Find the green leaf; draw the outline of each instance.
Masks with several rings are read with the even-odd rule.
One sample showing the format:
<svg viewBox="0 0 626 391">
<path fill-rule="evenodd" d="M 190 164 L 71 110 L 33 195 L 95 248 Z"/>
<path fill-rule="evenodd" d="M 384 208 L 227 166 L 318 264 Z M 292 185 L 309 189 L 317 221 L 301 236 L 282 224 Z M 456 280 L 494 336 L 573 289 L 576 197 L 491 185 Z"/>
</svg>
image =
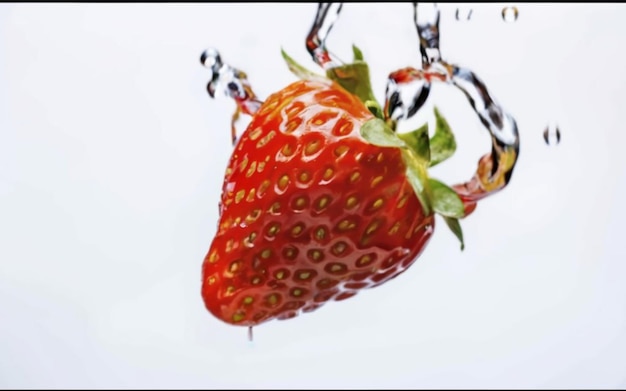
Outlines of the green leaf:
<svg viewBox="0 0 626 391">
<path fill-rule="evenodd" d="M 459 220 L 455 218 L 449 217 L 445 217 L 444 215 L 444 220 L 450 229 L 459 240 L 461 244 L 461 249 L 463 252 L 464 248 L 464 242 L 462 229 Z"/>
<path fill-rule="evenodd" d="M 366 100 L 365 105 L 368 109 L 376 118 L 381 119 L 382 119 L 384 114 L 382 109 L 379 105 L 377 101 L 367 101 Z"/>
<path fill-rule="evenodd" d="M 357 46 L 353 44 L 352 48 L 353 50 L 354 59 L 353 61 L 355 62 L 360 61 L 364 61 L 364 58 L 362 52 Z"/>
<path fill-rule="evenodd" d="M 420 202 L 425 215 L 430 215 L 432 212 L 431 197 L 429 193 L 428 182 L 427 166 L 420 161 L 412 150 L 408 148 L 404 148 L 402 152 L 402 157 L 407 167 L 406 176 Z"/>
<path fill-rule="evenodd" d="M 297 77 L 304 80 L 321 79 L 325 79 L 324 76 L 315 73 L 307 69 L 298 63 L 292 58 L 281 48 L 281 52 L 282 56 L 286 62 L 290 71 Z"/>
<path fill-rule="evenodd" d="M 378 118 L 374 118 L 367 121 L 360 127 L 360 135 L 370 143 L 378 146 L 387 147 L 406 147 L 406 143 L 395 134 L 384 121 Z"/>
<path fill-rule="evenodd" d="M 445 217 L 460 218 L 464 217 L 465 212 L 463 203 L 456 192 L 454 190 L 443 183 L 433 178 L 428 178 L 431 194 L 431 201 L 433 209 L 435 212 Z"/>
<path fill-rule="evenodd" d="M 368 109 L 378 118 L 383 118 L 382 113 L 382 109 L 380 105 L 377 101 L 371 86 L 369 68 L 366 62 L 362 61 L 362 52 L 355 46 L 353 46 L 355 60 L 352 64 L 347 64 L 328 69 L 326 72 L 327 77 L 335 81 L 346 90 L 359 98 L 363 103 L 368 105 Z"/>
<path fill-rule="evenodd" d="M 434 166 L 444 161 L 452 156 L 456 149 L 456 141 L 454 136 L 448 123 L 435 106 L 434 112 L 436 119 L 436 129 L 434 134 L 430 141 L 430 167 Z"/>
<path fill-rule="evenodd" d="M 428 124 L 424 124 L 423 126 L 413 131 L 405 133 L 397 133 L 398 137 L 402 139 L 407 145 L 410 148 L 415 152 L 418 157 L 428 164 L 430 160 L 430 150 L 429 146 L 430 144 L 428 130 Z"/>
<path fill-rule="evenodd" d="M 351 64 L 347 64 L 332 68 L 327 71 L 327 77 L 335 81 L 349 92 L 355 95 L 363 102 L 372 101 L 377 102 L 371 87 L 369 68 L 365 62 L 358 60 Z"/>
</svg>

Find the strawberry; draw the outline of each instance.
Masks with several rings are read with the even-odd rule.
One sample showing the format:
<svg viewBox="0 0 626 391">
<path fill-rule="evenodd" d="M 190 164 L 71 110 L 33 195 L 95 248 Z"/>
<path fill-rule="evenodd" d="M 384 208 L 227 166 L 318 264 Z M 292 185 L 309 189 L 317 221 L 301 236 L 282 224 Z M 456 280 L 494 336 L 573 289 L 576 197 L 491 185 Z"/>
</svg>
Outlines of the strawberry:
<svg viewBox="0 0 626 391">
<path fill-rule="evenodd" d="M 202 296 L 207 309 L 216 317 L 229 324 L 255 326 L 273 319 L 288 319 L 319 308 L 328 302 L 348 299 L 362 290 L 383 284 L 407 270 L 423 251 L 434 231 L 436 213 L 440 213 L 462 241 L 457 219 L 464 216 L 463 203 L 452 189 L 427 176 L 430 150 L 427 127 L 401 136 L 392 132 L 381 116 L 382 111 L 371 93 L 368 69 L 359 51 L 355 48 L 355 63 L 330 70 L 325 77 L 315 75 L 298 65 L 283 52 L 290 69 L 302 78 L 270 96 L 261 106 L 238 142 L 228 164 L 223 184 L 218 228 L 202 266 Z M 444 119 L 436 112 L 443 125 L 435 136 L 452 138 Z"/>
</svg>

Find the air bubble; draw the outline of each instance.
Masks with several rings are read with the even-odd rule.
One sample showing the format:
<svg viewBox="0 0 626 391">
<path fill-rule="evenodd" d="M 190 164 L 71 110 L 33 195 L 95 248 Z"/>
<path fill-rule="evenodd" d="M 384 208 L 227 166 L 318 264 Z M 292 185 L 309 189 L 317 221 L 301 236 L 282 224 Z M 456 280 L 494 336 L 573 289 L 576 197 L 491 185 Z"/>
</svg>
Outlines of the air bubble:
<svg viewBox="0 0 626 391">
<path fill-rule="evenodd" d="M 544 130 L 543 135 L 544 140 L 547 145 L 552 146 L 557 145 L 559 144 L 561 139 L 561 135 L 559 127 L 555 124 L 548 124 Z"/>
<path fill-rule="evenodd" d="M 456 9 L 455 13 L 455 17 L 457 21 L 469 21 L 472 15 L 472 8 L 460 7 Z"/>
<path fill-rule="evenodd" d="M 514 22 L 518 19 L 518 15 L 519 13 L 518 8 L 513 6 L 508 6 L 510 7 L 504 7 L 502 10 L 502 17 L 505 22 Z"/>
</svg>

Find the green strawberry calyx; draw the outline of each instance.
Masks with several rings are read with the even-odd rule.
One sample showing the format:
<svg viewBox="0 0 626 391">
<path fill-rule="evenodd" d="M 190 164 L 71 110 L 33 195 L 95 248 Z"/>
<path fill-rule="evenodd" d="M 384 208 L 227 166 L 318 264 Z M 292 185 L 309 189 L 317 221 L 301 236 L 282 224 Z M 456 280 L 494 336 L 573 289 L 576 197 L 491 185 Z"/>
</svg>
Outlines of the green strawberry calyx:
<svg viewBox="0 0 626 391">
<path fill-rule="evenodd" d="M 290 71 L 300 79 L 309 80 L 332 80 L 360 99 L 375 117 L 363 124 L 360 130 L 361 136 L 370 143 L 378 146 L 400 148 L 407 170 L 406 175 L 418 198 L 426 215 L 434 213 L 439 214 L 460 242 L 462 251 L 464 248 L 463 235 L 459 220 L 465 216 L 464 206 L 456 191 L 440 181 L 429 176 L 428 169 L 450 158 L 456 152 L 456 140 L 448 123 L 435 106 L 434 113 L 436 120 L 436 130 L 431 138 L 427 123 L 415 130 L 405 133 L 396 133 L 384 119 L 382 107 L 375 98 L 371 86 L 369 68 L 360 49 L 353 45 L 354 59 L 352 63 L 339 66 L 328 69 L 325 76 L 317 74 L 300 65 L 283 50 L 281 51 Z"/>
</svg>

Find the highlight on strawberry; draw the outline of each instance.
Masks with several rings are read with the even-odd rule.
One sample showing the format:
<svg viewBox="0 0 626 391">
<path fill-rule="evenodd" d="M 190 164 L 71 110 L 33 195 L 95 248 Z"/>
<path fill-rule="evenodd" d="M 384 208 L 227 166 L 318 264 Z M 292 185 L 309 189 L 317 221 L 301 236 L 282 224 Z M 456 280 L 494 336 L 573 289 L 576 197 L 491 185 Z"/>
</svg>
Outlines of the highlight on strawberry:
<svg viewBox="0 0 626 391">
<path fill-rule="evenodd" d="M 223 63 L 218 52 L 211 48 L 202 54 L 201 61 L 211 72 L 208 94 L 225 93 L 238 103 L 233 122 L 242 114 L 251 115 L 251 121 L 239 138 L 234 125 L 231 129 L 235 146 L 225 172 L 220 202 L 217 230 L 202 265 L 201 294 L 208 312 L 228 324 L 252 327 L 274 319 L 287 319 L 316 310 L 328 302 L 348 299 L 363 290 L 381 285 L 399 276 L 417 260 L 434 233 L 438 214 L 458 239 L 463 250 L 463 235 L 459 221 L 473 212 L 478 201 L 504 188 L 510 181 L 519 153 L 519 138 L 515 120 L 496 103 L 481 80 L 470 70 L 444 62 L 439 49 L 439 12 L 435 4 L 414 4 L 414 16 L 422 57 L 422 69 L 406 68 L 389 74 L 385 103 L 381 106 L 372 92 L 368 66 L 360 49 L 353 47 L 353 62 L 345 64 L 330 55 L 325 46 L 325 41 L 342 8 L 342 3 L 320 3 L 313 25 L 306 39 L 306 47 L 313 60 L 324 70 L 324 74 L 317 74 L 302 67 L 283 51 L 287 67 L 299 80 L 279 90 L 262 101 L 255 95 L 245 73 Z M 461 89 L 492 138 L 491 151 L 480 159 L 476 173 L 467 183 L 450 186 L 430 176 L 428 169 L 451 157 L 456 149 L 455 138 L 445 117 L 435 108 L 436 128 L 430 137 L 427 124 L 411 132 L 396 133 L 397 124 L 415 115 L 427 99 L 432 85 L 439 82 Z M 398 90 L 409 83 L 415 92 L 406 102 Z"/>
</svg>

